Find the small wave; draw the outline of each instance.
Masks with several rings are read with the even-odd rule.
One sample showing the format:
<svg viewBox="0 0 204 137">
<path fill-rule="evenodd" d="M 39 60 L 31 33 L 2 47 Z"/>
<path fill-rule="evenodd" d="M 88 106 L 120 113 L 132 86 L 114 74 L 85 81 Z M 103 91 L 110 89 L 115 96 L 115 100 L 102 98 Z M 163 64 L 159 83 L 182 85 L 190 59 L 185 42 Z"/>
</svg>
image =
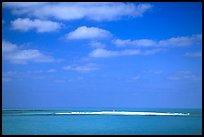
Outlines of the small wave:
<svg viewBox="0 0 204 137">
<path fill-rule="evenodd" d="M 191 114 L 189 113 L 181 113 L 159 112 L 140 112 L 124 111 L 97 111 L 85 112 L 81 111 L 80 113 L 80 111 L 76 112 L 56 112 L 50 111 L 52 112 L 48 112 L 44 111 L 46 112 L 37 111 L 39 112 L 35 111 L 31 112 L 27 111 L 29 112 L 21 111 L 23 112 L 15 112 L 3 113 L 3 115 L 135 115 L 152 116 L 187 116 Z"/>
<path fill-rule="evenodd" d="M 155 112 L 135 112 L 119 111 L 102 111 L 100 112 L 59 112 L 54 114 L 59 115 L 147 115 L 158 116 L 156 115 L 161 116 L 187 116 L 191 114 L 189 113 L 171 113 Z"/>
</svg>

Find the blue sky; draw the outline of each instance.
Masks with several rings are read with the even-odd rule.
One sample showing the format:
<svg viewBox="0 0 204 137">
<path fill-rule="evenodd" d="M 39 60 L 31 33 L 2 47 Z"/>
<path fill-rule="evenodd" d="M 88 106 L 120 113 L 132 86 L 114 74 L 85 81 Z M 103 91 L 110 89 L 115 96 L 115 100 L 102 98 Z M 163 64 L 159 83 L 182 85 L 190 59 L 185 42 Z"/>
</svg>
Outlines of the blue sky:
<svg viewBox="0 0 204 137">
<path fill-rule="evenodd" d="M 3 86 L 2 97 L 3 108 L 28 107 L 94 107 L 124 107 L 147 108 L 202 108 L 202 98 L 202 4 L 199 2 L 175 2 L 115 3 L 102 3 L 98 2 L 94 3 L 19 3 L 3 3 L 2 14 L 2 82 Z"/>
</svg>

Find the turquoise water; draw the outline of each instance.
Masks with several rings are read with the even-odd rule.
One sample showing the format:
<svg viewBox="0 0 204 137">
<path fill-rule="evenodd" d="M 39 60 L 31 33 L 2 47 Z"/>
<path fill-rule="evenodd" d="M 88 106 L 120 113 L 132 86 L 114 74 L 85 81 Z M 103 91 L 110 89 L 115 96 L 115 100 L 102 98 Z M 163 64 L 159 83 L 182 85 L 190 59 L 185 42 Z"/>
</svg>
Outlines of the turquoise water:
<svg viewBox="0 0 204 137">
<path fill-rule="evenodd" d="M 58 135 L 76 134 L 83 135 L 121 135 L 125 134 L 146 135 L 180 135 L 189 134 L 202 135 L 202 111 L 197 109 L 138 109 L 116 109 L 113 111 L 113 109 L 68 109 L 66 110 L 3 110 L 2 121 L 2 129 L 3 135 L 12 134 L 45 135 L 49 135 L 53 134 Z M 174 113 L 176 112 L 185 114 L 190 112 L 190 115 L 186 115 L 182 116 L 178 115 L 169 116 L 155 115 L 143 115 L 143 113 L 140 115 L 131 115 L 111 114 L 109 115 L 105 114 L 99 115 L 95 114 L 87 115 L 88 114 L 73 115 L 70 113 L 75 112 L 100 112 L 104 111 L 116 112 L 120 111 L 127 112 L 154 112 L 154 114 L 167 113 Z M 58 113 L 64 113 L 60 115 Z"/>
</svg>

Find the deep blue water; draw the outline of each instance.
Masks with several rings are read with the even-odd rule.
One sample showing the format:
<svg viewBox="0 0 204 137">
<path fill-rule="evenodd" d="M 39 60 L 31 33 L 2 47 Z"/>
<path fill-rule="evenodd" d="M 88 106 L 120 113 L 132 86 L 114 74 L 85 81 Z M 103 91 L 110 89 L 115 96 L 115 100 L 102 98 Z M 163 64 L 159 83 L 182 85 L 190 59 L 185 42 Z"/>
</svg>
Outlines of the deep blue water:
<svg viewBox="0 0 204 137">
<path fill-rule="evenodd" d="M 140 135 L 177 135 L 186 135 L 190 134 L 201 135 L 202 133 L 202 110 L 194 109 L 137 109 L 115 109 L 115 111 L 131 111 L 162 112 L 166 113 L 169 112 L 190 113 L 190 116 L 169 116 L 131 115 L 56 115 L 57 112 L 74 112 L 78 111 L 83 112 L 94 112 L 103 111 L 104 109 L 68 109 L 66 110 L 3 110 L 2 121 L 2 129 L 3 135 L 10 134 L 24 134 L 37 135 L 41 134 L 45 135 L 50 134 L 54 134 L 63 135 L 72 134 L 91 135 L 89 134 L 106 135 L 110 134 L 113 135 L 131 134 Z M 105 109 L 107 111 L 113 111 L 110 109 Z"/>
</svg>

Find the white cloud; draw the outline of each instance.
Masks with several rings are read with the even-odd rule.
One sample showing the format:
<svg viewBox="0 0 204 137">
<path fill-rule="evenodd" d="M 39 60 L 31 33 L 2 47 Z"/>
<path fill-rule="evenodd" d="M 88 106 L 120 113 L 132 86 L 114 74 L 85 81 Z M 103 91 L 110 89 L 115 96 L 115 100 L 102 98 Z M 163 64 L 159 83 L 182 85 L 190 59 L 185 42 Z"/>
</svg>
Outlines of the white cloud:
<svg viewBox="0 0 204 137">
<path fill-rule="evenodd" d="M 54 69 L 50 69 L 46 72 L 56 72 L 56 70 Z"/>
<path fill-rule="evenodd" d="M 139 80 L 141 78 L 139 76 L 135 76 L 131 79 L 135 80 Z"/>
<path fill-rule="evenodd" d="M 161 51 L 163 49 L 159 48 L 157 48 L 155 49 L 147 50 L 143 52 L 142 51 L 142 55 L 151 55 Z"/>
<path fill-rule="evenodd" d="M 62 79 L 56 79 L 58 80 L 54 80 L 54 82 L 59 83 L 63 83 L 68 82 L 66 80 Z"/>
<path fill-rule="evenodd" d="M 145 70 L 142 72 L 150 74 L 162 74 L 164 72 L 160 70 Z"/>
<path fill-rule="evenodd" d="M 22 8 L 27 8 L 38 7 L 38 6 L 46 4 L 45 2 L 3 2 L 3 8 L 5 6 L 6 7 L 15 8 L 13 9 Z"/>
<path fill-rule="evenodd" d="M 65 83 L 69 82 L 73 82 L 80 81 L 84 79 L 84 77 L 80 76 L 77 77 L 69 79 L 65 78 L 57 79 L 54 80 L 54 82 L 59 83 L 64 83 L 67 82 Z"/>
<path fill-rule="evenodd" d="M 95 27 L 92 27 L 82 26 L 80 27 L 79 27 L 75 30 L 67 34 L 66 33 L 66 38 L 69 39 L 98 39 L 111 37 L 111 33 L 106 30 Z"/>
<path fill-rule="evenodd" d="M 168 79 L 173 80 L 199 80 L 200 79 L 199 76 L 198 76 L 194 74 L 190 71 L 182 71 L 178 72 L 173 75 L 168 77 Z"/>
<path fill-rule="evenodd" d="M 4 2 L 3 4 L 3 8 L 8 8 L 12 9 L 12 12 L 17 15 L 21 15 L 24 14 L 30 16 L 34 16 L 40 18 L 55 17 L 53 18 L 64 20 L 73 20 L 86 18 L 92 20 L 98 21 L 109 20 L 107 21 L 119 19 L 122 17 L 126 16 L 135 17 L 139 17 L 144 16 L 142 15 L 153 7 L 151 4 L 142 4 L 114 2 L 51 2 L 47 3 L 39 2 L 40 3 L 34 2 L 16 2 L 18 3 L 12 2 Z"/>
<path fill-rule="evenodd" d="M 87 72 L 94 71 L 99 69 L 98 65 L 93 63 L 87 63 L 89 64 L 81 65 L 74 65 L 70 66 L 70 65 L 63 67 L 63 69 L 68 70 L 72 70 L 80 72 Z"/>
<path fill-rule="evenodd" d="M 93 48 L 105 48 L 106 45 L 100 42 L 94 41 L 90 42 L 89 45 Z"/>
<path fill-rule="evenodd" d="M 51 57 L 49 57 L 43 54 L 38 50 L 32 49 L 28 49 L 26 50 L 18 50 L 9 54 L 6 54 L 5 59 L 7 59 L 12 62 L 15 63 L 21 63 L 25 64 L 29 61 L 38 62 L 52 62 L 55 60 Z"/>
<path fill-rule="evenodd" d="M 144 51 L 138 50 L 129 50 L 115 51 L 103 49 L 96 49 L 92 51 L 89 55 L 91 57 L 100 58 L 115 57 L 120 56 L 135 55 L 148 55 L 153 54 L 160 51 L 160 49 L 156 49 Z"/>
<path fill-rule="evenodd" d="M 117 40 L 113 40 L 113 43 L 119 47 L 133 46 L 138 47 L 144 47 L 155 46 L 157 43 L 154 41 L 149 39 L 145 39 L 131 40 L 127 40 L 115 39 Z"/>
<path fill-rule="evenodd" d="M 12 78 L 6 77 L 2 77 L 2 81 L 5 82 L 9 82 L 13 80 Z"/>
<path fill-rule="evenodd" d="M 174 37 L 164 40 L 159 40 L 159 41 L 148 39 L 144 39 L 128 40 L 130 39 L 124 40 L 120 39 L 116 39 L 112 41 L 116 46 L 121 47 L 125 47 L 129 46 L 134 47 L 158 47 L 181 46 L 188 46 L 202 44 L 202 34 L 195 34 L 197 35 L 188 36 Z"/>
<path fill-rule="evenodd" d="M 97 58 L 104 57 L 102 58 L 109 57 L 119 56 L 120 52 L 118 51 L 111 51 L 104 49 L 96 49 L 92 51 L 89 55 L 91 57 L 95 57 Z"/>
<path fill-rule="evenodd" d="M 69 66 L 64 66 L 63 69 L 67 70 L 71 70 L 72 68 L 72 66 L 68 65 Z"/>
<path fill-rule="evenodd" d="M 3 54 L 5 52 L 11 52 L 17 50 L 17 46 L 16 45 L 6 41 L 2 41 L 2 50 Z"/>
<path fill-rule="evenodd" d="M 185 56 L 192 57 L 202 57 L 202 52 L 187 52 L 186 51 Z"/>
<path fill-rule="evenodd" d="M 11 71 L 3 72 L 3 76 L 10 77 L 11 76 L 15 77 L 24 76 L 32 74 L 36 74 L 34 75 L 39 74 L 44 72 L 40 70 L 36 71 L 26 70 L 28 71 Z"/>
<path fill-rule="evenodd" d="M 26 78 L 33 79 L 41 79 L 46 77 L 42 75 L 43 73 L 43 71 L 39 70 L 35 71 L 31 71 L 29 70 L 27 71 L 12 71 L 2 72 L 3 79 L 4 78 L 5 78 L 13 80 L 13 79 L 18 80 L 16 79 L 21 80 Z"/>
<path fill-rule="evenodd" d="M 7 60 L 11 62 L 11 63 L 24 64 L 28 63 L 29 62 L 51 62 L 58 61 L 53 58 L 54 57 L 47 56 L 40 52 L 39 50 L 35 49 L 20 49 L 18 46 L 7 41 L 4 41 L 3 39 L 2 44 L 2 56 L 4 60 Z"/>
<path fill-rule="evenodd" d="M 162 74 L 164 72 L 160 71 L 155 71 L 152 73 L 157 74 Z"/>
<path fill-rule="evenodd" d="M 187 36 L 175 37 L 165 40 L 163 40 L 159 41 L 159 45 L 162 46 L 190 46 L 194 44 L 202 44 L 202 34 L 196 34 L 198 35 Z"/>
<path fill-rule="evenodd" d="M 145 70 L 142 72 L 147 73 L 152 73 L 154 71 L 150 70 Z"/>
<path fill-rule="evenodd" d="M 98 65 L 92 63 L 88 63 L 88 64 L 82 66 L 78 66 L 74 68 L 76 71 L 84 72 L 88 72 L 92 71 L 97 70 L 99 69 Z"/>
<path fill-rule="evenodd" d="M 45 20 L 41 20 L 37 19 L 31 20 L 28 18 L 19 18 L 13 21 L 11 21 L 11 23 L 12 29 L 17 30 L 24 31 L 28 31 L 34 29 L 36 29 L 36 31 L 41 33 L 44 32 L 50 32 L 55 31 L 59 29 L 60 29 L 61 25 L 61 24 L 56 22 Z"/>
</svg>

